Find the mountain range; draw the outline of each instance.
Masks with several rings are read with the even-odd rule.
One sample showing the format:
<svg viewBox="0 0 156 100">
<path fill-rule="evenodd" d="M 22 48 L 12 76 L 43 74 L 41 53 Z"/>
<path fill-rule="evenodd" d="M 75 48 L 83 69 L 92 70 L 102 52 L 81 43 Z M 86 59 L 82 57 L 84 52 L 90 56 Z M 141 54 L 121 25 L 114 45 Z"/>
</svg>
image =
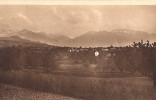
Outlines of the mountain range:
<svg viewBox="0 0 156 100">
<path fill-rule="evenodd" d="M 156 41 L 156 34 L 149 34 L 145 32 L 139 31 L 130 30 L 124 29 L 116 29 L 118 30 L 109 31 L 111 32 L 105 31 L 94 31 L 88 32 L 82 35 L 71 40 L 73 42 L 70 42 L 75 44 L 73 45 L 80 46 L 78 45 L 85 46 L 95 46 L 93 47 L 102 46 L 108 46 L 112 45 L 115 46 L 126 46 L 132 44 L 134 41 L 137 42 L 141 40 L 147 41 L 145 40 L 150 40 L 151 42 Z"/>
<path fill-rule="evenodd" d="M 52 45 L 61 46 L 69 46 L 80 47 L 78 46 L 87 47 L 104 47 L 112 45 L 115 46 L 124 46 L 132 44 L 135 41 L 146 40 L 150 40 L 151 42 L 156 41 L 156 34 L 150 34 L 146 32 L 141 31 L 137 31 L 125 29 L 118 29 L 110 31 L 92 31 L 85 33 L 84 34 L 74 38 L 69 38 L 68 36 L 60 35 L 47 34 L 43 32 L 34 32 L 27 29 L 23 29 L 23 30 L 15 32 L 16 31 L 10 31 L 6 30 L 7 34 L 9 33 L 10 34 L 8 35 L 12 37 L 5 37 L 0 38 L 0 41 L 5 39 L 11 41 L 16 41 L 15 45 L 17 42 L 24 43 L 44 43 Z M 5 31 L 5 30 L 1 31 L 0 32 L 1 33 L 3 32 L 4 35 Z M 33 42 L 36 41 L 38 42 Z"/>
</svg>

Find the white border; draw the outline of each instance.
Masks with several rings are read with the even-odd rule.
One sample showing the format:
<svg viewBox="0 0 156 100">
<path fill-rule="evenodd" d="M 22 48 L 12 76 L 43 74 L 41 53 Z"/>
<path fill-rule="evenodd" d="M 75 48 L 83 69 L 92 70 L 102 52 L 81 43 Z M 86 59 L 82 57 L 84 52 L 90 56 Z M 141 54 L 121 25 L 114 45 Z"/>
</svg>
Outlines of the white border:
<svg viewBox="0 0 156 100">
<path fill-rule="evenodd" d="M 0 0 L 0 5 L 156 5 L 156 1 L 149 1 L 151 0 L 145 1 L 140 1 L 142 0 L 138 1 L 98 1 L 94 0 L 93 2 L 93 0 L 91 1 L 87 0 L 89 1 L 79 1 L 75 0 L 77 1 L 72 0 L 74 1 L 64 0 L 60 1 L 50 0 L 52 1 L 48 0 L 8 0 L 4 1 Z"/>
</svg>

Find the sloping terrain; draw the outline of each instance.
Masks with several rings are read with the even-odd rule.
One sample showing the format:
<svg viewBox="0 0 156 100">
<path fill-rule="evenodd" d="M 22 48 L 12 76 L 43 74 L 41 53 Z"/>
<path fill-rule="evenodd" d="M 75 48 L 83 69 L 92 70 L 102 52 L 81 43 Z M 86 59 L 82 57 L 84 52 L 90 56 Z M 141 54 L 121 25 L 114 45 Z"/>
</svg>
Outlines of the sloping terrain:
<svg viewBox="0 0 156 100">
<path fill-rule="evenodd" d="M 34 41 L 26 40 L 28 39 L 23 39 L 17 36 L 12 36 L 10 37 L 0 37 L 0 47 L 4 47 L 13 46 L 18 46 L 18 45 L 30 47 L 28 46 L 49 46 L 46 44 Z"/>
<path fill-rule="evenodd" d="M 39 41 L 45 43 L 55 45 L 63 46 L 71 39 L 67 36 L 61 35 L 47 34 L 43 32 L 34 32 L 26 29 L 22 29 L 24 30 L 18 31 L 16 35 L 22 38 L 31 40 L 35 41 Z"/>
<path fill-rule="evenodd" d="M 1 84 L 0 82 L 0 100 L 79 100 L 74 98 L 73 98 L 60 95 L 52 94 L 53 93 L 38 92 L 30 90 L 23 88 L 21 88 L 16 86 Z"/>
</svg>

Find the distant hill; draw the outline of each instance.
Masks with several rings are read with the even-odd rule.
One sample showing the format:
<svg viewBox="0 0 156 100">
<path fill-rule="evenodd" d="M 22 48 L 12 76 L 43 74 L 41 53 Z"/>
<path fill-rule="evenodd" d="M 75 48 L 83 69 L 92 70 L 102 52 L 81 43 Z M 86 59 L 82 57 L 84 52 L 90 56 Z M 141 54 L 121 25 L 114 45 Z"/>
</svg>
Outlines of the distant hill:
<svg viewBox="0 0 156 100">
<path fill-rule="evenodd" d="M 22 38 L 31 40 L 38 41 L 49 44 L 60 46 L 64 46 L 64 42 L 65 43 L 70 40 L 70 38 L 66 36 L 62 35 L 56 35 L 50 34 L 48 35 L 42 32 L 36 32 L 30 31 L 26 29 L 25 29 L 23 30 L 22 30 L 18 32 L 17 31 L 17 36 L 21 37 Z"/>
<path fill-rule="evenodd" d="M 13 36 L 9 37 L 0 37 L 0 47 L 4 47 L 15 46 L 19 46 L 19 45 L 27 47 L 32 47 L 45 46 L 43 47 L 49 46 L 47 44 L 33 41 L 28 40 L 20 38 L 21 37 L 16 36 Z"/>
</svg>

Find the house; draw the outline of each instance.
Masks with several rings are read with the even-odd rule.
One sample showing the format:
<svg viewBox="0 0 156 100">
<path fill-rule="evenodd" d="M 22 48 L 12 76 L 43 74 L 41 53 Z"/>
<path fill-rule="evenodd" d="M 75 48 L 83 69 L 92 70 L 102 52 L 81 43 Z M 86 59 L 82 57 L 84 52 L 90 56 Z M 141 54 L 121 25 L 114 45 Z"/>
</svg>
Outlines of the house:
<svg viewBox="0 0 156 100">
<path fill-rule="evenodd" d="M 95 51 L 95 56 L 99 56 L 99 52 L 97 51 Z"/>
</svg>

